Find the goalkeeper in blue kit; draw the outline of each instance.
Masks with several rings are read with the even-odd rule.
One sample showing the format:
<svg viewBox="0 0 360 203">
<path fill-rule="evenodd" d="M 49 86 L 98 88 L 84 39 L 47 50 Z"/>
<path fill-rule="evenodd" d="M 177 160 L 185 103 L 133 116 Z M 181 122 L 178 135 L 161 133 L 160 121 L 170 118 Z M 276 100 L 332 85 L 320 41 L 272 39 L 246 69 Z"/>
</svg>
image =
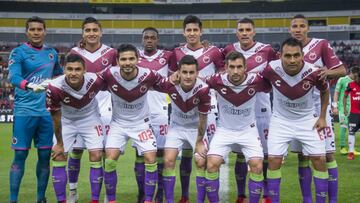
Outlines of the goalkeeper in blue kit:
<svg viewBox="0 0 360 203">
<path fill-rule="evenodd" d="M 59 66 L 57 53 L 54 49 L 47 46 L 44 43 L 46 32 L 46 28 L 44 20 L 36 16 L 29 18 L 26 22 L 26 34 L 29 41 L 12 50 L 9 60 L 9 80 L 15 88 L 15 98 L 12 148 L 14 151 L 14 159 L 11 165 L 10 172 L 10 202 L 14 203 L 18 202 L 18 196 L 22 178 L 24 173 L 25 161 L 28 155 L 33 140 L 38 153 L 38 160 L 36 169 L 37 183 L 37 203 L 46 203 L 45 193 L 50 172 L 49 162 L 51 153 L 53 133 L 53 129 L 52 120 L 50 114 L 46 109 L 46 95 L 44 91 L 47 85 L 46 79 L 50 79 L 54 76 L 62 74 L 62 68 Z"/>
</svg>

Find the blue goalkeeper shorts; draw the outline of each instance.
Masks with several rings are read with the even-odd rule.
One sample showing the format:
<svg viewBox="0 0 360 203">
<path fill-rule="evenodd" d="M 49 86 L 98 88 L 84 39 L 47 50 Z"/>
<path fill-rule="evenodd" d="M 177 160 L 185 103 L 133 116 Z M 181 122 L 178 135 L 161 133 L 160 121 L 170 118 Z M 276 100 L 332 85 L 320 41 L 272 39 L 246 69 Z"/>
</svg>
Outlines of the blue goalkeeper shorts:
<svg viewBox="0 0 360 203">
<path fill-rule="evenodd" d="M 31 143 L 34 139 L 34 146 L 39 149 L 51 149 L 53 145 L 53 126 L 52 119 L 50 115 L 47 116 L 15 116 L 14 115 L 12 144 L 12 148 L 16 150 L 27 150 L 31 148 Z"/>
</svg>

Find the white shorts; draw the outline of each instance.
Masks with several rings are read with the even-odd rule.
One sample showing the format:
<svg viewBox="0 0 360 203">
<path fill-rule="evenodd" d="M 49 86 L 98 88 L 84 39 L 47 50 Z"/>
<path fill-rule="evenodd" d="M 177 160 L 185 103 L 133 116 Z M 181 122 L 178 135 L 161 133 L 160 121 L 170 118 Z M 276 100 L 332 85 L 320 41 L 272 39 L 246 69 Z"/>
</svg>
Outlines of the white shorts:
<svg viewBox="0 0 360 203">
<path fill-rule="evenodd" d="M 106 149 L 110 148 L 114 148 L 119 149 L 124 154 L 125 147 L 129 139 L 133 140 L 133 144 L 137 149 L 138 155 L 142 155 L 147 152 L 152 151 L 157 151 L 156 139 L 150 126 L 148 122 L 141 125 L 134 127 L 124 127 L 120 125 L 116 122 L 112 121 L 110 125 L 110 129 L 105 147 Z"/>
<path fill-rule="evenodd" d="M 258 131 L 258 132 L 263 149 L 264 154 L 267 155 L 268 153 L 267 141 L 268 137 L 269 127 L 270 120 L 270 116 L 268 117 L 256 117 L 256 124 Z"/>
<path fill-rule="evenodd" d="M 179 152 L 183 149 L 190 149 L 194 150 L 195 148 L 196 141 L 197 139 L 198 129 L 191 129 L 179 128 L 170 126 L 168 132 L 166 139 L 165 146 L 164 148 L 169 148 L 178 149 Z"/>
<path fill-rule="evenodd" d="M 64 118 L 61 119 L 62 125 L 62 137 L 64 145 L 64 150 L 66 153 L 72 150 L 75 144 L 78 139 L 82 140 L 82 145 L 86 148 L 90 150 L 103 149 L 104 145 L 104 138 L 102 132 L 102 123 L 100 119 L 92 117 L 89 117 L 84 119 L 78 120 L 71 120 Z M 55 142 L 56 144 L 56 140 L 54 136 Z"/>
<path fill-rule="evenodd" d="M 108 133 L 109 133 L 110 127 L 110 123 L 112 118 L 111 115 L 109 116 L 104 116 L 100 117 L 102 124 L 102 126 L 101 131 L 103 135 L 103 139 L 104 145 L 105 146 L 106 141 Z M 87 148 L 84 143 L 84 141 L 81 136 L 78 136 L 75 141 L 73 147 L 73 149 L 78 149 L 80 150 L 87 149 Z"/>
<path fill-rule="evenodd" d="M 328 111 L 326 115 L 326 121 L 327 125 L 325 129 L 321 132 L 320 132 L 325 138 L 325 147 L 326 153 L 333 153 L 336 151 L 335 140 L 335 135 L 333 129 L 332 118 L 330 114 L 331 112 L 330 106 L 329 104 L 327 111 Z M 302 146 L 300 142 L 298 141 L 292 141 L 291 144 L 291 151 L 297 153 L 301 153 L 302 151 Z M 303 154 L 306 155 L 308 154 Z"/>
<path fill-rule="evenodd" d="M 302 152 L 306 155 L 314 156 L 325 155 L 325 138 L 320 134 L 313 127 L 318 118 L 314 117 L 313 119 L 305 120 L 292 120 L 284 119 L 272 116 L 270 121 L 268 141 L 268 152 L 269 156 L 282 156 L 286 154 L 289 143 L 294 140 L 300 142 L 302 146 Z"/>
<path fill-rule="evenodd" d="M 216 131 L 217 125 L 217 110 L 213 109 L 212 109 L 210 113 L 207 116 L 207 131 L 205 136 L 203 137 L 207 137 L 205 139 L 210 143 Z M 215 106 L 214 108 L 216 108 Z"/>
<path fill-rule="evenodd" d="M 216 132 L 213 139 L 210 144 L 209 150 L 207 155 L 217 155 L 221 156 L 225 160 L 227 155 L 233 150 L 240 152 L 244 155 L 247 161 L 254 158 L 259 158 L 263 159 L 264 155 L 263 156 L 263 151 L 257 129 L 255 125 L 252 126 L 240 131 L 236 130 L 231 130 L 219 127 Z"/>
</svg>

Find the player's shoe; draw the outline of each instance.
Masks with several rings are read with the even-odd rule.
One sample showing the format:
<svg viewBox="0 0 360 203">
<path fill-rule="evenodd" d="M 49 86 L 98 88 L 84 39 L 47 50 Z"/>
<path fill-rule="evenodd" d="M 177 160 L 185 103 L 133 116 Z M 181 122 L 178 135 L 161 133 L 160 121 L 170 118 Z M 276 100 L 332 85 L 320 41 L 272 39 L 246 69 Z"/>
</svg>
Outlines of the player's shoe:
<svg viewBox="0 0 360 203">
<path fill-rule="evenodd" d="M 137 203 L 144 203 L 145 198 L 144 195 L 138 195 L 137 199 Z"/>
<path fill-rule="evenodd" d="M 69 203 L 77 203 L 79 199 L 79 196 L 76 189 L 72 189 L 74 190 L 70 190 L 69 194 L 69 198 L 67 199 L 69 199 Z"/>
<path fill-rule="evenodd" d="M 351 152 L 349 153 L 348 154 L 347 159 L 350 160 L 354 160 L 354 154 L 355 153 Z"/>
<path fill-rule="evenodd" d="M 189 198 L 187 197 L 183 197 L 177 202 L 180 203 L 189 203 Z"/>
<path fill-rule="evenodd" d="M 341 147 L 340 150 L 340 154 L 345 155 L 349 154 L 348 153 L 348 151 L 346 147 Z"/>
<path fill-rule="evenodd" d="M 237 203 L 245 203 L 246 201 L 246 197 L 238 197 L 236 201 L 234 202 Z"/>
<path fill-rule="evenodd" d="M 99 203 L 99 200 L 91 200 L 91 202 L 89 203 Z"/>
<path fill-rule="evenodd" d="M 47 203 L 47 199 L 46 198 L 42 198 L 44 199 L 37 201 L 37 203 Z"/>
<path fill-rule="evenodd" d="M 262 201 L 262 203 L 272 203 L 271 199 L 268 197 L 264 197 Z"/>
<path fill-rule="evenodd" d="M 355 156 L 359 156 L 360 154 L 360 152 L 356 150 L 354 150 L 354 154 Z"/>
</svg>

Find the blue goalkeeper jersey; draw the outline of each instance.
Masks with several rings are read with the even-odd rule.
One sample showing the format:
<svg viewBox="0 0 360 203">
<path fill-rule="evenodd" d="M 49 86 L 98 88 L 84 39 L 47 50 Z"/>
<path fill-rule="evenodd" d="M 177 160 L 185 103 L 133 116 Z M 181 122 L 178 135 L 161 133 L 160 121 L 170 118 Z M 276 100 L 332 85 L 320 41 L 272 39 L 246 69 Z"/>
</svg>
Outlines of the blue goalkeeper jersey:
<svg viewBox="0 0 360 203">
<path fill-rule="evenodd" d="M 17 116 L 38 116 L 49 115 L 49 113 L 46 109 L 46 92 L 36 93 L 26 90 L 25 86 L 27 82 L 38 84 L 47 79 L 51 79 L 52 77 L 63 73 L 62 69 L 59 64 L 57 53 L 54 49 L 44 45 L 41 49 L 33 47 L 29 43 L 25 43 L 20 46 L 12 50 L 9 59 L 9 79 L 15 88 L 14 115 Z"/>
</svg>

